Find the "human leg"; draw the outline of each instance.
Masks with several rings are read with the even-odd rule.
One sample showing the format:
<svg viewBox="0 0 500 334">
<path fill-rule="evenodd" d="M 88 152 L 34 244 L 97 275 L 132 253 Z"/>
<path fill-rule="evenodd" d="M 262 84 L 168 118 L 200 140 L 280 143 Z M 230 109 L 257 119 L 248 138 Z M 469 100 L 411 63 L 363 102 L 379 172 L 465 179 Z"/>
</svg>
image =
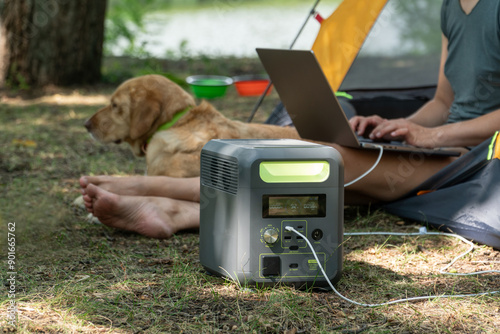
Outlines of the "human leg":
<svg viewBox="0 0 500 334">
<path fill-rule="evenodd" d="M 98 177 L 83 177 L 80 181 L 87 210 L 93 214 L 103 223 L 110 226 L 132 231 L 155 238 L 167 238 L 181 230 L 199 228 L 199 217 L 200 183 L 199 178 L 140 177 L 126 178 Z M 399 198 L 453 161 L 454 158 L 426 156 L 422 155 L 385 152 L 379 164 L 371 173 L 361 180 L 346 188 L 345 195 L 345 204 L 365 204 L 384 201 L 391 201 Z M 359 150 L 332 145 L 342 155 L 344 162 L 344 182 L 349 182 L 360 176 L 373 165 L 377 158 L 378 151 Z"/>
<path fill-rule="evenodd" d="M 369 174 L 364 178 L 345 189 L 345 200 L 346 204 L 363 204 L 393 201 L 400 198 L 456 159 L 453 157 L 431 156 L 420 153 L 384 152 L 381 160 L 377 167 Z M 344 176 L 345 184 L 357 178 L 370 168 L 375 162 L 378 155 L 378 151 L 362 150 L 343 147 L 336 145 L 331 145 L 340 152 L 344 161 Z"/>
<path fill-rule="evenodd" d="M 197 202 L 180 200 L 162 197 L 131 196 L 114 194 L 93 184 L 88 184 L 82 191 L 85 205 L 88 211 L 98 218 L 100 222 L 108 226 L 138 233 L 149 237 L 158 238 L 168 238 L 179 231 L 199 227 L 199 203 Z"/>
</svg>

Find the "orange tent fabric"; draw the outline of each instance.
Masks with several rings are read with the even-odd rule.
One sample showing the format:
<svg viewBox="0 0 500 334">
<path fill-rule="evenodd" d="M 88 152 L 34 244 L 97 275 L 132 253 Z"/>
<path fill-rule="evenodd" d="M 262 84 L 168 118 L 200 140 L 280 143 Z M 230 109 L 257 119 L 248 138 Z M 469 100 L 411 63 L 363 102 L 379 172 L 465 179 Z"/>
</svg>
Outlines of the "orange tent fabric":
<svg viewBox="0 0 500 334">
<path fill-rule="evenodd" d="M 357 55 L 367 36 L 388 0 L 344 0 L 338 7 L 331 16 L 322 21 L 320 29 L 312 48 L 328 80 L 333 91 L 337 91 Z"/>
</svg>

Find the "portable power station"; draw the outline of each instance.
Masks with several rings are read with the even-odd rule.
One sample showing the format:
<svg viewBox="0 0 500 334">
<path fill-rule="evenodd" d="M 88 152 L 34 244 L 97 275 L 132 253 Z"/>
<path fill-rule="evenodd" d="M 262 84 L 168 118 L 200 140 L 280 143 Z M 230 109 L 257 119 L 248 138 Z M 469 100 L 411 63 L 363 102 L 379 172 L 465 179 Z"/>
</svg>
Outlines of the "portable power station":
<svg viewBox="0 0 500 334">
<path fill-rule="evenodd" d="M 342 157 L 334 148 L 297 140 L 280 139 L 272 140 L 212 140 L 203 147 L 201 154 L 200 229 L 200 262 L 209 273 L 226 277 L 246 285 L 268 286 L 280 283 L 301 288 L 329 286 L 321 272 L 319 266 L 305 240 L 293 232 L 284 229 L 289 225 L 305 236 L 311 242 L 330 281 L 334 284 L 340 279 L 343 259 L 343 206 L 344 198 Z"/>
</svg>

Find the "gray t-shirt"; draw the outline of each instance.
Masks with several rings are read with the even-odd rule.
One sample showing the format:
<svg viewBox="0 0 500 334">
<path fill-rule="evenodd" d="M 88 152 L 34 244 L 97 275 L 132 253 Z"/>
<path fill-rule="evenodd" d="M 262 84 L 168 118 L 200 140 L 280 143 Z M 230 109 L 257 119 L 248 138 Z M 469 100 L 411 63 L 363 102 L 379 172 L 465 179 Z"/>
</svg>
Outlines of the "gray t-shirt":
<svg viewBox="0 0 500 334">
<path fill-rule="evenodd" d="M 467 16 L 460 5 L 460 0 L 444 0 L 441 13 L 441 30 L 448 40 L 448 57 L 445 64 L 445 74 L 451 84 L 455 98 L 450 110 L 449 123 L 457 122 L 475 118 L 500 108 L 500 0 L 480 0 L 471 12 Z"/>
</svg>

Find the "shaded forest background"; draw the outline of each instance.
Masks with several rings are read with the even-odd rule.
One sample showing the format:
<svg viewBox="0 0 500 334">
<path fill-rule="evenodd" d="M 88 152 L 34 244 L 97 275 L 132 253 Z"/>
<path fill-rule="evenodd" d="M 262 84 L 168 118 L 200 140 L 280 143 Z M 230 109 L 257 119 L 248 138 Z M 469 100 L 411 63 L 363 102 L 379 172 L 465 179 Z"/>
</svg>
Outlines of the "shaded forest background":
<svg viewBox="0 0 500 334">
<path fill-rule="evenodd" d="M 38 86 L 50 85 L 65 86 L 79 84 L 92 84 L 102 80 L 102 58 L 113 55 L 119 50 L 121 55 L 142 59 L 152 58 L 143 42 L 139 41 L 137 36 L 145 32 L 146 15 L 158 11 L 173 13 L 177 10 L 188 8 L 216 8 L 231 9 L 254 4 L 290 6 L 291 2 L 283 0 L 186 0 L 86 0 L 79 1 L 58 0 L 0 0 L 0 87 L 22 89 L 26 90 Z M 382 21 L 390 19 L 400 22 L 396 25 L 404 42 L 414 47 L 410 51 L 412 55 L 431 54 L 439 54 L 440 34 L 434 32 L 440 28 L 433 22 L 438 22 L 441 2 L 433 0 L 422 0 L 413 2 L 398 2 L 388 14 L 382 16 Z M 179 50 L 183 50 L 182 41 L 179 46 Z M 390 56 L 398 50 L 391 50 Z"/>
<path fill-rule="evenodd" d="M 141 45 L 137 45 L 134 34 L 143 27 L 145 13 L 157 10 L 167 10 L 173 6 L 234 5 L 242 0 L 190 0 L 186 1 L 172 0 L 163 1 L 157 0 L 84 0 L 80 1 L 58 0 L 0 0 L 0 87 L 28 89 L 32 87 L 53 84 L 61 86 L 94 83 L 101 79 L 101 64 L 103 55 L 109 54 L 119 40 L 125 40 L 128 46 L 125 51 L 126 54 L 136 56 L 147 56 Z"/>
</svg>

